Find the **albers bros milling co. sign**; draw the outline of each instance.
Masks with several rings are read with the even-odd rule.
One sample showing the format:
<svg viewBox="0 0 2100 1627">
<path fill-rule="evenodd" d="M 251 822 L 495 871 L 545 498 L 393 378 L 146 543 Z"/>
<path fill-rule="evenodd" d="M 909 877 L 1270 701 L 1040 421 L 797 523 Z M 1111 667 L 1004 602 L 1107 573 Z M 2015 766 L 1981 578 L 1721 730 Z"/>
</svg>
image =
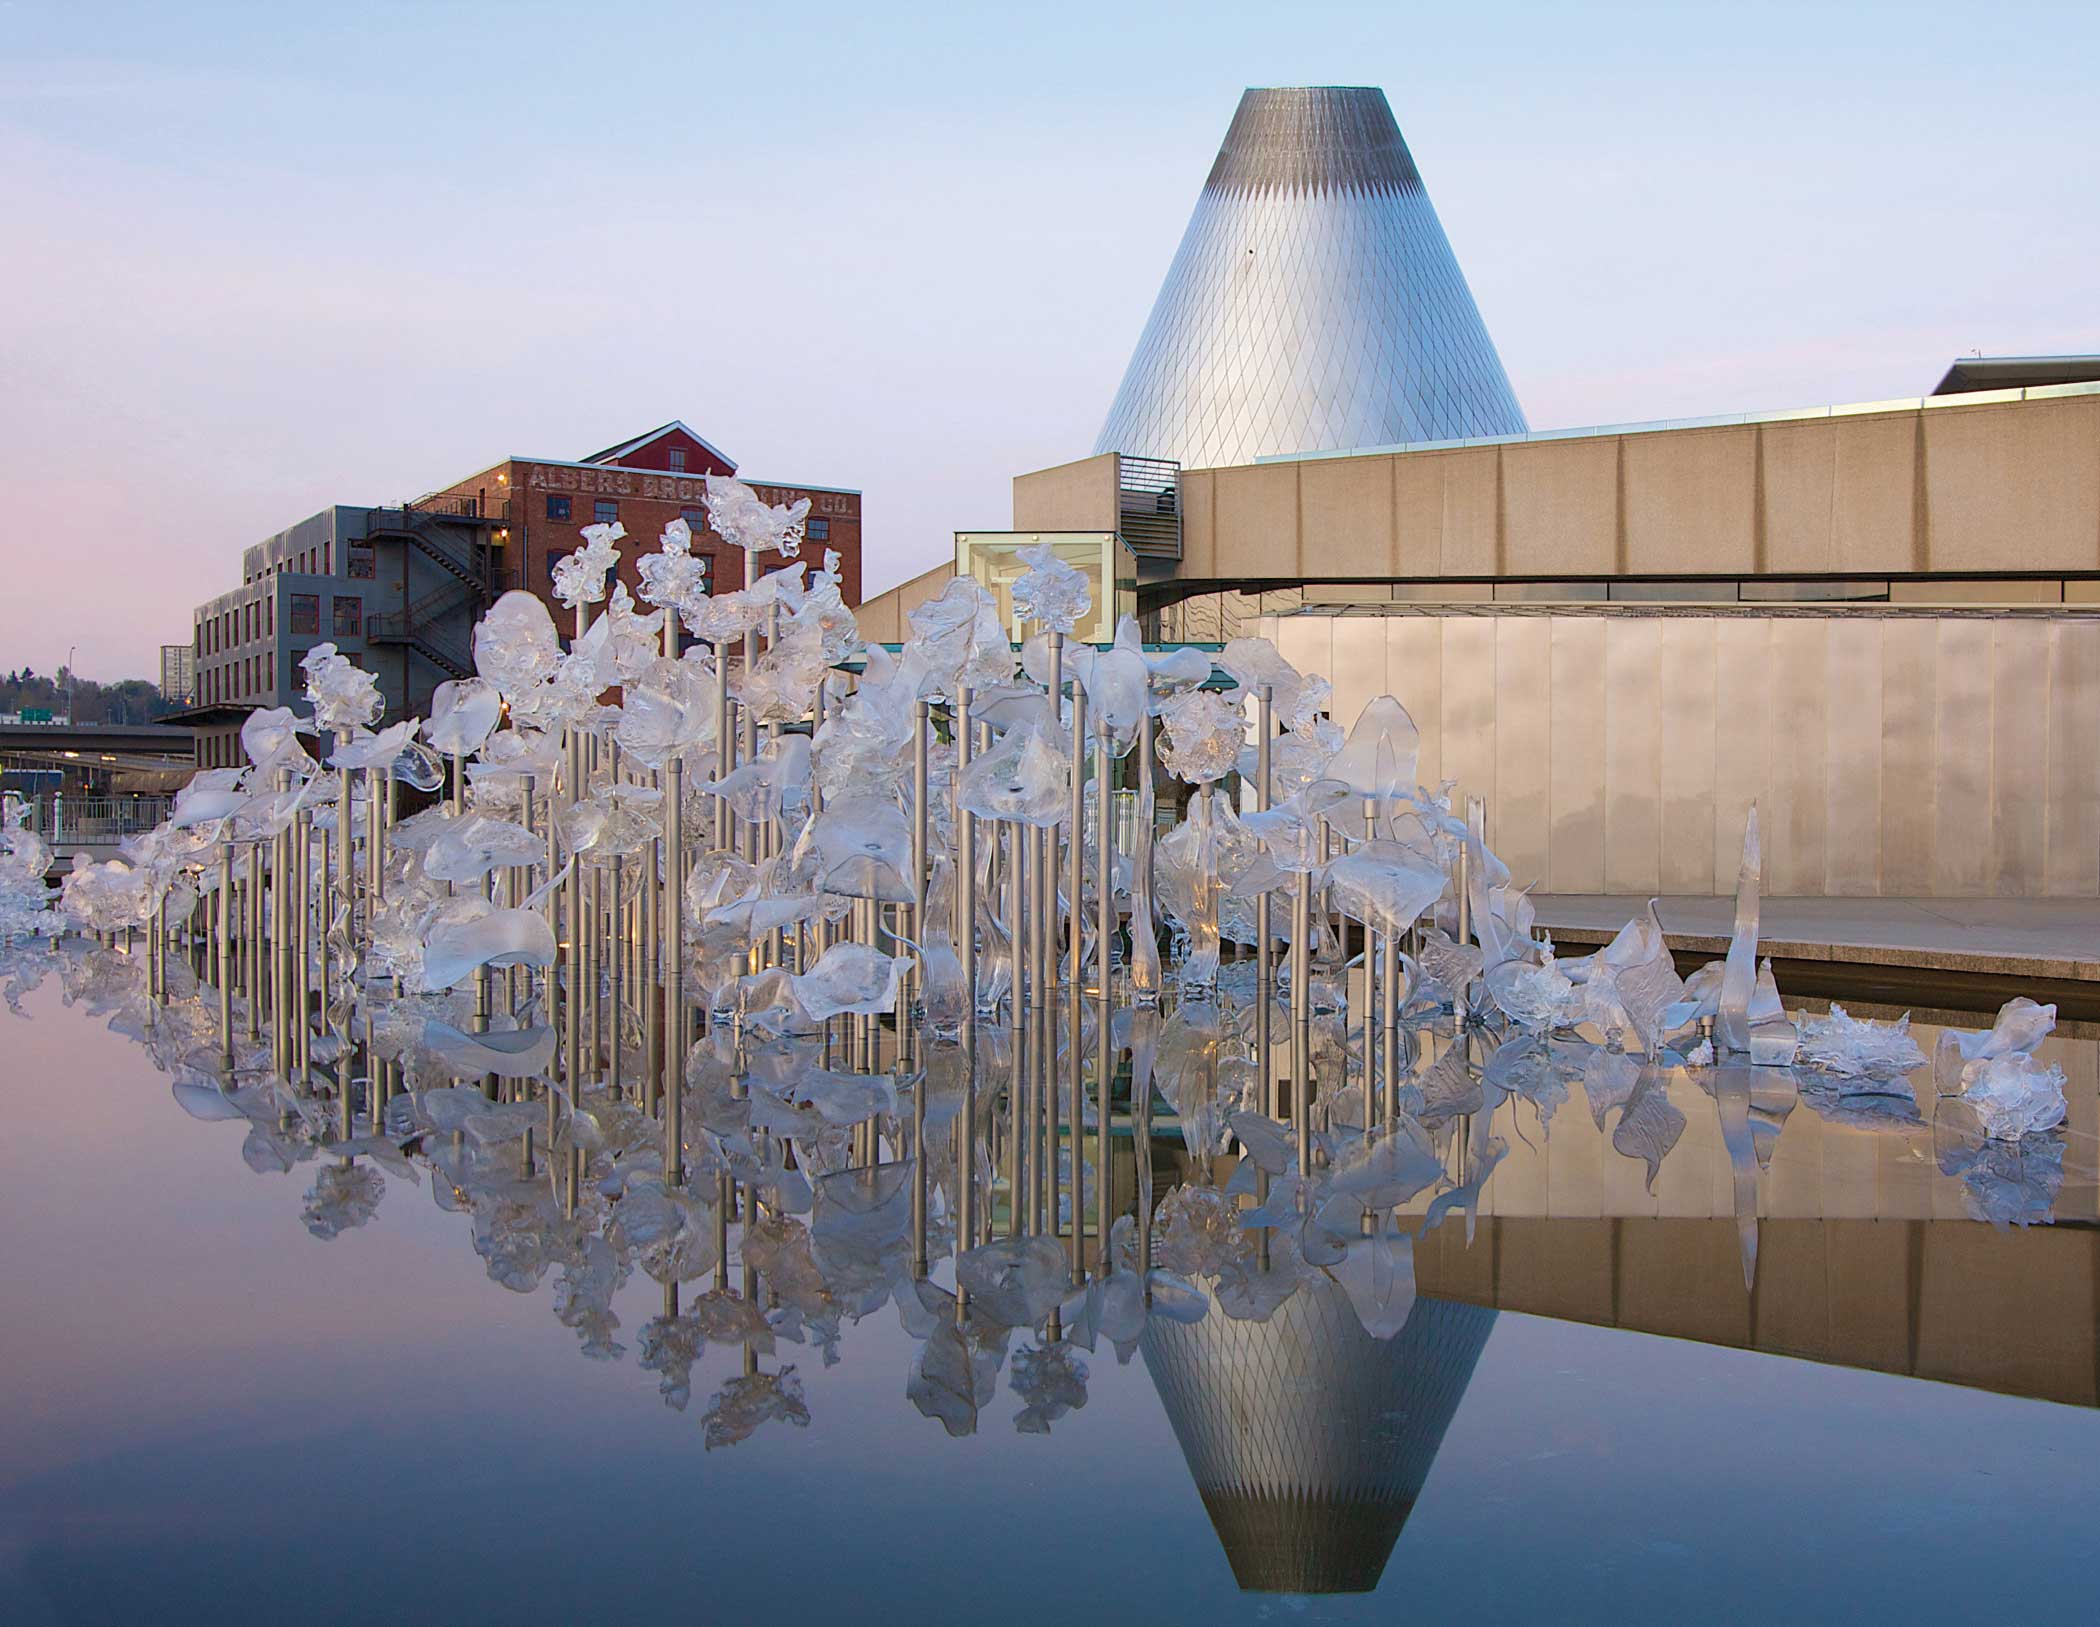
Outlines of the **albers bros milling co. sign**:
<svg viewBox="0 0 2100 1627">
<path fill-rule="evenodd" d="M 701 478 L 614 467 L 530 464 L 525 482 L 527 489 L 615 497 L 629 497 L 698 506 L 704 502 L 705 484 Z M 754 484 L 753 489 L 766 503 L 778 505 L 809 497 L 813 513 L 849 517 L 858 514 L 857 494 Z"/>
</svg>

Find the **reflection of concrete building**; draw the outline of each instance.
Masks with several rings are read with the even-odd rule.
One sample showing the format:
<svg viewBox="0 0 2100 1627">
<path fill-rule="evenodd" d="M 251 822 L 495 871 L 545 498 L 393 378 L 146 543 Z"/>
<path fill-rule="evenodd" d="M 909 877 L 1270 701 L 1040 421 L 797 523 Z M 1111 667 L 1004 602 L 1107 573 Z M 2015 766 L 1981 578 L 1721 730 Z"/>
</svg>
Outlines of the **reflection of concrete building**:
<svg viewBox="0 0 2100 1627">
<path fill-rule="evenodd" d="M 1497 1316 L 1494 1310 L 1421 1297 L 1402 1333 L 1383 1343 L 1365 1333 L 1341 1287 L 1317 1272 L 1265 1322 L 1233 1320 L 1215 1306 L 1194 1326 L 1152 1319 L 1141 1350 L 1196 1485 L 1240 1586 L 1248 1591 L 1302 1593 L 1365 1592 L 1374 1588 L 1424 1482 Z"/>
<path fill-rule="evenodd" d="M 2085 1223 L 1998 1227 L 1965 1218 L 1902 1219 L 1809 1217 L 1761 1221 L 1756 1292 L 1743 1289 L 1736 1221 L 1645 1216 L 1599 1218 L 1541 1214 L 1482 1218 L 1470 1249 L 1461 1226 L 1442 1226 L 1419 1243 L 1415 1264 L 1422 1292 L 1521 1313 L 1960 1385 L 2087 1408 L 2100 1406 L 2100 1231 Z"/>
<path fill-rule="evenodd" d="M 1763 806 L 1767 888 L 1776 894 L 2100 897 L 2100 427 L 2100 356 L 1964 360 L 1925 398 L 1701 420 L 1526 433 L 1519 422 L 1360 430 L 1362 411 L 1309 412 L 1299 372 L 1268 356 L 1292 315 L 1232 306 L 1168 357 L 1155 354 L 1156 313 L 1096 457 L 1015 478 L 1013 524 L 1026 531 L 1121 532 L 1136 558 L 1138 607 L 1148 637 L 1172 643 L 1268 634 L 1294 663 L 1332 678 L 1339 722 L 1387 691 L 1407 705 L 1423 732 L 1421 779 L 1487 798 L 1494 840 L 1521 880 L 1560 893 L 1726 893 L 1750 800 Z M 1421 368 L 1414 394 L 1434 399 L 1445 360 L 1423 361 L 1382 337 L 1379 283 L 1341 284 L 1365 309 L 1319 320 L 1379 365 Z M 1165 534 L 1132 538 L 1133 495 L 1123 455 L 1179 458 Z M 1306 120 L 1298 171 L 1347 173 L 1355 162 L 1340 126 Z M 1297 198 L 1294 235 L 1338 233 L 1313 259 L 1346 259 L 1358 205 L 1322 213 Z M 947 577 L 946 567 L 870 601 L 863 622 L 879 638 Z M 1219 415 L 1206 425 L 1126 409 L 1137 380 L 1143 394 Z M 1205 382 L 1227 366 L 1272 392 L 1261 411 Z M 1172 304 L 1206 217 L 1206 201 L 1161 300 Z M 1250 301 L 1284 294 L 1250 269 L 1234 286 Z M 1477 332 L 1470 305 L 1441 332 Z M 1235 170 L 1230 137 L 1212 181 Z"/>
<path fill-rule="evenodd" d="M 2006 1163 L 2032 1181 L 2053 1224 L 1989 1225 L 1970 1178 L 1940 1168 L 1961 1132 L 1936 1125 L 1930 1083 L 1917 1076 L 1923 1098 L 1853 1097 L 1847 1113 L 1830 1097 L 1774 1112 L 1795 1082 L 1788 1070 L 1767 1070 L 1764 1122 L 1779 1134 L 1760 1149 L 1755 1290 L 1745 1289 L 1740 1262 L 1742 1199 L 1715 1099 L 1682 1070 L 1664 1070 L 1663 1091 L 1683 1121 L 1651 1183 L 1643 1145 L 1619 1141 L 1620 1117 L 1589 1106 L 1593 1084 L 1611 1101 L 1639 1075 L 1635 1063 L 1576 1085 L 1544 1126 L 1529 1103 L 1499 1109 L 1497 1131 L 1508 1147 L 1480 1194 L 1472 1228 L 1456 1215 L 1416 1240 L 1416 1283 L 1424 1296 L 2092 1407 L 2100 1406 L 2100 1193 L 2093 1167 L 2100 1140 L 2100 1047 L 2090 1026 L 2065 1023 L 2038 1050 L 2040 1061 L 2064 1069 L 2069 1113 L 2060 1159 L 2005 1146 Z M 1921 1018 L 1911 1033 L 1929 1056 L 1942 1029 Z M 1411 1227 L 1433 1200 L 1426 1192 L 1402 1209 Z M 1181 1164 L 1178 1146 L 1158 1177 L 1171 1182 Z M 2017 1338 L 1978 1337 L 1978 1330 L 2019 1329 Z"/>
</svg>

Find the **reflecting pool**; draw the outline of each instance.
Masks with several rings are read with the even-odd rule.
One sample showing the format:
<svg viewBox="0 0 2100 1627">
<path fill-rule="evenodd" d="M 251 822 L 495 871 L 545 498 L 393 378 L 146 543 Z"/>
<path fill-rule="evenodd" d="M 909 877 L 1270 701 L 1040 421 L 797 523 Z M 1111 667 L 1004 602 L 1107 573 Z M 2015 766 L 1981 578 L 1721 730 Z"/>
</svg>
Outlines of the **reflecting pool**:
<svg viewBox="0 0 2100 1627">
<path fill-rule="evenodd" d="M 812 1053 L 757 1042 L 696 1060 L 679 1103 L 689 1176 L 663 1181 L 663 1101 L 549 1092 L 532 1024 L 482 1032 L 442 996 L 369 1002 L 282 1075 L 267 1025 L 195 960 L 76 940 L 15 955 L 0 973 L 5 1434 L 0 1434 L 0 1622 L 578 1620 L 634 1617 L 1050 1621 L 1387 1620 L 1415 1612 L 1563 1621 L 2081 1620 L 2100 1423 L 2100 1042 L 2060 1027 L 2035 1053 L 2065 1073 L 2069 1121 L 2044 1135 L 1992 1141 L 1923 1068 L 1867 1090 L 1809 1068 L 1684 1068 L 1561 1037 L 1548 1041 L 1415 1019 L 1399 1116 L 1363 1112 L 1345 1017 L 1300 1029 L 1224 975 L 1216 1000 L 1135 1013 L 1072 994 L 951 1041 L 848 1018 Z M 1316 1114 L 1269 1116 L 1297 1077 L 1320 1082 Z"/>
</svg>

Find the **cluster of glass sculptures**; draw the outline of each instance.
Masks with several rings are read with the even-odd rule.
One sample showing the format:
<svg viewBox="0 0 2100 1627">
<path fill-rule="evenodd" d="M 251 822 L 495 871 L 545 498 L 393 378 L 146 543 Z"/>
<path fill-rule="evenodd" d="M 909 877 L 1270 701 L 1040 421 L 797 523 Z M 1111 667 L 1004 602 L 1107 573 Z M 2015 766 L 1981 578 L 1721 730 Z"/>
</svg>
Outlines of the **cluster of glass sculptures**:
<svg viewBox="0 0 2100 1627">
<path fill-rule="evenodd" d="M 145 937 L 162 1052 L 192 1110 L 251 1121 L 251 1162 L 328 1156 L 308 1223 L 327 1236 L 367 1215 L 387 1172 L 419 1159 L 472 1211 L 492 1275 L 529 1284 L 558 1262 L 580 1328 L 634 1267 L 675 1288 L 719 1272 L 717 1287 L 648 1341 L 668 1388 L 695 1348 L 860 1316 L 892 1299 L 928 1330 L 922 1374 L 929 1410 L 973 1408 L 1013 1329 L 1044 1328 L 1129 1351 L 1151 1318 L 1264 1317 L 1314 1278 L 1342 1287 L 1367 1333 L 1397 1334 L 1414 1303 L 1409 1253 L 1420 1232 L 1472 1207 L 1506 1146 L 1486 1129 L 1497 1102 L 1528 1100 L 1544 1120 L 1579 1079 L 1618 1149 L 1656 1169 L 1686 1122 L 1657 1081 L 1686 1068 L 1711 1098 L 1751 1196 L 1743 1269 L 1753 1275 L 1759 1127 L 1800 1099 L 1917 1119 L 1906 1078 L 1925 1064 L 1904 1025 L 1789 1016 L 1757 947 L 1760 846 L 1751 810 L 1728 955 L 1682 979 L 1651 904 L 1596 954 L 1561 960 L 1487 837 L 1487 809 L 1416 784 L 1417 731 L 1397 699 L 1376 700 L 1345 735 L 1323 711 L 1329 689 L 1256 638 L 1205 651 L 1145 649 L 1127 618 L 1107 648 L 1070 642 L 1087 582 L 1043 549 L 1014 591 L 1036 632 L 1016 651 L 985 588 L 965 575 L 916 611 L 900 651 L 860 643 L 835 568 L 759 570 L 766 554 L 796 552 L 806 508 L 771 509 L 733 481 L 710 481 L 711 517 L 747 553 L 746 589 L 707 595 L 682 521 L 640 562 L 641 600 L 612 585 L 619 528 L 595 528 L 556 573 L 572 636 L 530 594 L 506 594 L 475 631 L 476 677 L 439 687 L 430 718 L 382 726 L 374 680 L 327 644 L 305 659 L 311 716 L 258 710 L 242 730 L 248 766 L 197 773 L 164 825 L 72 874 L 50 908 L 42 843 L 20 828 L 0 836 L 0 936 Z M 2033 1056 L 2054 1010 L 2015 1000 L 1988 1035 L 1943 1038 L 1932 1072 L 1986 1211 L 2005 1219 L 2045 1212 L 2064 1075 Z M 1110 1214 L 1109 1136 L 1145 1136 L 1157 1104 L 1198 1159 L 1240 1150 L 1232 1182 L 1185 1184 L 1155 1205 L 1145 1159 L 1135 1203 Z M 1025 1386 L 1045 1423 L 1073 1383 L 1049 1355 L 1031 1356 Z M 747 1292 L 730 1292 L 731 1228 Z"/>
</svg>

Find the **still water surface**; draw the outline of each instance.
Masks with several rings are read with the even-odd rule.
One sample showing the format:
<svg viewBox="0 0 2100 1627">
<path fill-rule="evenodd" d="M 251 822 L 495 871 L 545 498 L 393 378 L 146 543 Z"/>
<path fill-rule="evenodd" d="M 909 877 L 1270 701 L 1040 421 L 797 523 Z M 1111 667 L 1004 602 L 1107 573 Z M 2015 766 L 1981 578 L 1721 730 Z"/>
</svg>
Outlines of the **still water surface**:
<svg viewBox="0 0 2100 1627">
<path fill-rule="evenodd" d="M 1528 1103 L 1496 1110 L 1511 1152 L 1477 1203 L 1420 1245 L 1416 1312 L 1394 1342 L 1369 1341 L 1336 1292 L 1303 1291 L 1270 1320 L 1161 1328 L 1124 1364 L 1105 1341 L 1084 1363 L 1084 1404 L 1025 1434 L 1009 1375 L 959 1439 L 906 1395 L 920 1345 L 892 1303 L 845 1325 L 835 1355 L 783 1339 L 754 1365 L 799 1380 L 802 1407 L 709 1450 L 710 1399 L 747 1374 L 743 1350 L 709 1348 L 678 1411 L 636 1354 L 664 1290 L 637 1271 L 611 1297 L 617 1330 L 563 1325 L 554 1270 L 524 1294 L 493 1282 L 464 1216 L 432 1201 L 437 1182 L 392 1174 L 371 1218 L 322 1240 L 303 1221 L 321 1158 L 263 1174 L 244 1163 L 245 1121 L 199 1122 L 130 1037 L 136 1005 L 77 996 L 79 978 L 50 975 L 0 1013 L 0 1294 L 0 1622 L 617 1620 L 666 1611 L 697 1620 L 1386 1621 L 1422 1614 L 1570 1622 L 2091 1619 L 2090 1540 L 2100 1449 L 2094 1042 L 2057 1036 L 2046 1051 L 2072 1078 L 2062 1180 L 2023 1200 L 2040 1223 L 2019 1229 L 1973 1219 L 2006 1196 L 1944 1173 L 1931 1124 L 1794 1107 L 1777 1118 L 1754 1180 L 1755 1285 L 1743 1285 L 1743 1217 L 1715 1109 L 1679 1076 L 1668 1097 L 1687 1120 L 1654 1177 L 1592 1120 L 1579 1085 L 1545 1134 Z M 1332 1488 L 1387 1479 L 1395 1495 L 1342 1497 L 1312 1513 L 1253 1484 L 1290 1474 Z"/>
</svg>

